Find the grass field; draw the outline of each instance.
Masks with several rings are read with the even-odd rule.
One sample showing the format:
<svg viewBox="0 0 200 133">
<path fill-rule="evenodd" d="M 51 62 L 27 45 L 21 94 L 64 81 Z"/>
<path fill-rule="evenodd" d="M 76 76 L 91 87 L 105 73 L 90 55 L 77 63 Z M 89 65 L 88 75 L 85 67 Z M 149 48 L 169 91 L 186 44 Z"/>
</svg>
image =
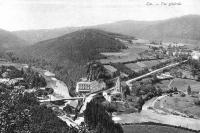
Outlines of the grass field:
<svg viewBox="0 0 200 133">
<path fill-rule="evenodd" d="M 194 98 L 188 95 L 187 95 L 184 97 L 182 97 L 178 94 L 174 94 L 172 97 L 168 96 L 161 99 L 161 100 L 156 102 L 155 104 L 155 108 L 157 108 L 165 111 L 166 112 L 170 112 L 177 111 L 181 113 L 186 114 L 189 116 L 194 116 L 198 118 L 200 117 L 200 106 L 198 106 L 194 104 L 194 100 L 197 100 L 197 98 Z"/>
<path fill-rule="evenodd" d="M 151 125 L 143 124 L 145 125 L 141 124 L 143 125 L 139 124 L 135 124 L 131 125 L 126 125 L 122 126 L 124 131 L 124 133 L 195 133 L 195 132 L 187 130 L 180 128 L 173 127 L 169 126 L 159 125 Z"/>
<path fill-rule="evenodd" d="M 149 68 L 150 68 L 160 63 L 159 60 L 154 60 L 150 61 L 146 61 L 142 62 L 144 64 Z"/>
<path fill-rule="evenodd" d="M 142 61 L 135 63 L 130 63 L 124 64 L 133 71 L 137 72 L 141 70 L 146 67 L 146 68 L 150 68 L 164 61 L 167 61 L 164 59 L 162 60 L 156 60 L 146 61 Z"/>
<path fill-rule="evenodd" d="M 138 72 L 144 69 L 138 65 L 136 64 L 138 63 L 129 63 L 124 65 L 133 71 Z"/>
<path fill-rule="evenodd" d="M 102 54 L 108 57 L 106 58 L 108 59 L 101 59 L 100 62 L 103 63 L 110 63 L 108 62 L 116 63 L 120 63 L 124 62 L 133 61 L 141 57 L 138 54 L 148 49 L 148 47 L 143 45 L 139 46 L 141 45 L 132 45 L 130 46 L 128 47 L 130 48 L 120 51 L 122 52 L 115 53 L 117 52 L 111 53 L 113 52 L 105 53 L 100 53 Z"/>
<path fill-rule="evenodd" d="M 178 78 L 174 80 L 171 85 L 173 87 L 177 87 L 178 90 L 186 91 L 188 87 L 189 84 L 190 86 L 193 92 L 194 91 L 200 91 L 200 82 L 194 80 L 186 79 L 180 79 Z"/>
<path fill-rule="evenodd" d="M 170 80 L 164 80 L 160 81 L 160 82 L 155 84 L 156 88 L 157 87 L 159 86 L 162 90 L 167 90 L 168 89 L 168 85 L 170 82 Z"/>
</svg>

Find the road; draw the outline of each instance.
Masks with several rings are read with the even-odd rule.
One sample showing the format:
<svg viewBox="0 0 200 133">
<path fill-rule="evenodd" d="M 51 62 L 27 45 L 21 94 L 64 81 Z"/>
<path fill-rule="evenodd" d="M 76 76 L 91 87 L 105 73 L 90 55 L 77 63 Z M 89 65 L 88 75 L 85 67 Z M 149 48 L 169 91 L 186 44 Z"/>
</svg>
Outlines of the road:
<svg viewBox="0 0 200 133">
<path fill-rule="evenodd" d="M 176 66 L 187 61 L 187 60 L 184 61 L 172 64 L 169 65 L 155 70 L 148 73 L 135 78 L 131 79 L 127 81 L 126 82 L 127 85 L 130 86 L 131 86 L 131 83 L 140 79 L 144 78 L 153 74 L 164 70 L 165 69 Z"/>
<path fill-rule="evenodd" d="M 152 122 L 158 122 L 164 124 L 170 125 L 179 126 L 190 129 L 195 130 L 200 130 L 200 119 L 196 119 L 184 117 L 177 115 L 167 114 L 159 113 L 156 111 L 150 109 L 148 108 L 152 106 L 152 103 L 157 100 L 165 97 L 165 95 L 161 96 L 155 99 L 153 99 L 145 103 L 142 109 L 141 114 L 142 114 L 151 119 Z"/>
<path fill-rule="evenodd" d="M 153 98 L 145 103 L 142 108 L 142 111 L 139 113 L 122 114 L 113 116 L 113 119 L 115 122 L 123 124 L 124 123 L 138 123 L 151 122 L 158 123 L 175 126 L 186 128 L 198 131 L 200 130 L 200 119 L 198 119 L 188 118 L 176 115 L 169 114 L 162 112 L 158 112 L 148 108 L 152 106 L 152 102 L 157 98 Z"/>
</svg>

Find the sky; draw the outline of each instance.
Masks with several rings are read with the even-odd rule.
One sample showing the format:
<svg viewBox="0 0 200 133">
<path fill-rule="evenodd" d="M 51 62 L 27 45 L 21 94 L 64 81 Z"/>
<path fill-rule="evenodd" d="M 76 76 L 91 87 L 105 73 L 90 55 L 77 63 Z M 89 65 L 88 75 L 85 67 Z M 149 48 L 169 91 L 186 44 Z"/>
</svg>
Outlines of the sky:
<svg viewBox="0 0 200 133">
<path fill-rule="evenodd" d="M 68 27 L 87 26 L 113 22 L 117 21 L 128 20 L 135 20 L 150 21 L 166 19 L 186 15 L 193 14 L 200 15 L 200 0 L 0 0 L 0 28 L 11 31 L 21 30 L 36 29 L 45 29 L 63 27 Z"/>
</svg>

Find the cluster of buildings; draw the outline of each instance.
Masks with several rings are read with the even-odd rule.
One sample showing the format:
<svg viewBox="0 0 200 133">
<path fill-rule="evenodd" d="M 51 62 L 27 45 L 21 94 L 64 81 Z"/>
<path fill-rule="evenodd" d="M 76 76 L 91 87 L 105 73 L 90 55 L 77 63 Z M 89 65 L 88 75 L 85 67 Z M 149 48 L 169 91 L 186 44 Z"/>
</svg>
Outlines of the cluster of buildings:
<svg viewBox="0 0 200 133">
<path fill-rule="evenodd" d="M 166 54 L 170 56 L 177 56 L 175 57 L 184 55 L 189 56 L 191 52 L 192 51 L 182 46 L 173 46 L 173 48 L 170 44 L 167 49 L 167 50 Z"/>
<path fill-rule="evenodd" d="M 107 88 L 105 82 L 101 81 L 102 80 L 98 81 L 97 80 L 91 81 L 89 81 L 85 79 L 86 80 L 81 79 L 83 80 L 79 82 L 77 82 L 76 88 L 76 92 L 83 95 L 86 94 L 92 93 L 104 90 L 106 91 L 103 91 L 103 96 L 108 100 L 106 101 L 110 101 L 110 102 L 114 100 L 114 101 L 118 101 L 122 100 L 123 96 L 122 95 L 122 90 L 120 81 L 120 77 L 115 77 L 117 78 L 112 79 L 113 86 L 111 88 Z"/>
<path fill-rule="evenodd" d="M 10 78 L 8 73 L 12 70 L 9 69 L 5 69 L 7 70 L 1 74 L 0 83 L 3 84 L 7 85 L 8 86 L 12 86 L 16 89 L 25 89 L 26 87 L 26 85 L 24 84 L 26 84 L 23 78 Z"/>
<path fill-rule="evenodd" d="M 172 43 L 168 44 L 148 44 L 149 47 L 155 50 L 154 52 L 159 54 L 156 55 L 162 56 L 161 57 L 165 55 L 170 56 L 174 56 L 178 57 L 179 56 L 186 55 L 186 56 L 190 55 L 191 51 L 192 50 L 188 50 L 190 49 L 186 48 L 184 44 Z"/>
</svg>

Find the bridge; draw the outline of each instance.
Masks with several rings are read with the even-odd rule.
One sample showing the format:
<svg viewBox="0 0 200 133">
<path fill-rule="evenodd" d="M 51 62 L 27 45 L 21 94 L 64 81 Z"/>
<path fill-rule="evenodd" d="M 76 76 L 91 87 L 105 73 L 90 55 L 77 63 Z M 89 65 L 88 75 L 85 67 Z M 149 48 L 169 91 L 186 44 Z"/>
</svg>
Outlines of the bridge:
<svg viewBox="0 0 200 133">
<path fill-rule="evenodd" d="M 56 99 L 52 100 L 50 97 L 50 99 L 42 100 L 38 100 L 41 102 L 48 102 L 53 101 L 51 102 L 55 101 L 54 102 L 58 101 L 62 101 L 75 100 L 84 99 L 92 94 L 96 94 L 101 93 L 105 91 L 112 90 L 115 88 L 113 87 L 111 88 L 105 89 L 93 92 L 89 93 L 84 96 L 80 97 L 72 97 L 68 98 Z"/>
<path fill-rule="evenodd" d="M 131 79 L 127 81 L 126 80 L 126 84 L 130 87 L 132 87 L 132 84 L 131 83 L 133 82 L 141 79 L 151 75 L 162 71 L 168 68 L 176 66 L 189 60 L 184 60 L 184 61 L 172 64 L 169 65 L 155 70 L 148 73 L 135 78 Z"/>
</svg>

